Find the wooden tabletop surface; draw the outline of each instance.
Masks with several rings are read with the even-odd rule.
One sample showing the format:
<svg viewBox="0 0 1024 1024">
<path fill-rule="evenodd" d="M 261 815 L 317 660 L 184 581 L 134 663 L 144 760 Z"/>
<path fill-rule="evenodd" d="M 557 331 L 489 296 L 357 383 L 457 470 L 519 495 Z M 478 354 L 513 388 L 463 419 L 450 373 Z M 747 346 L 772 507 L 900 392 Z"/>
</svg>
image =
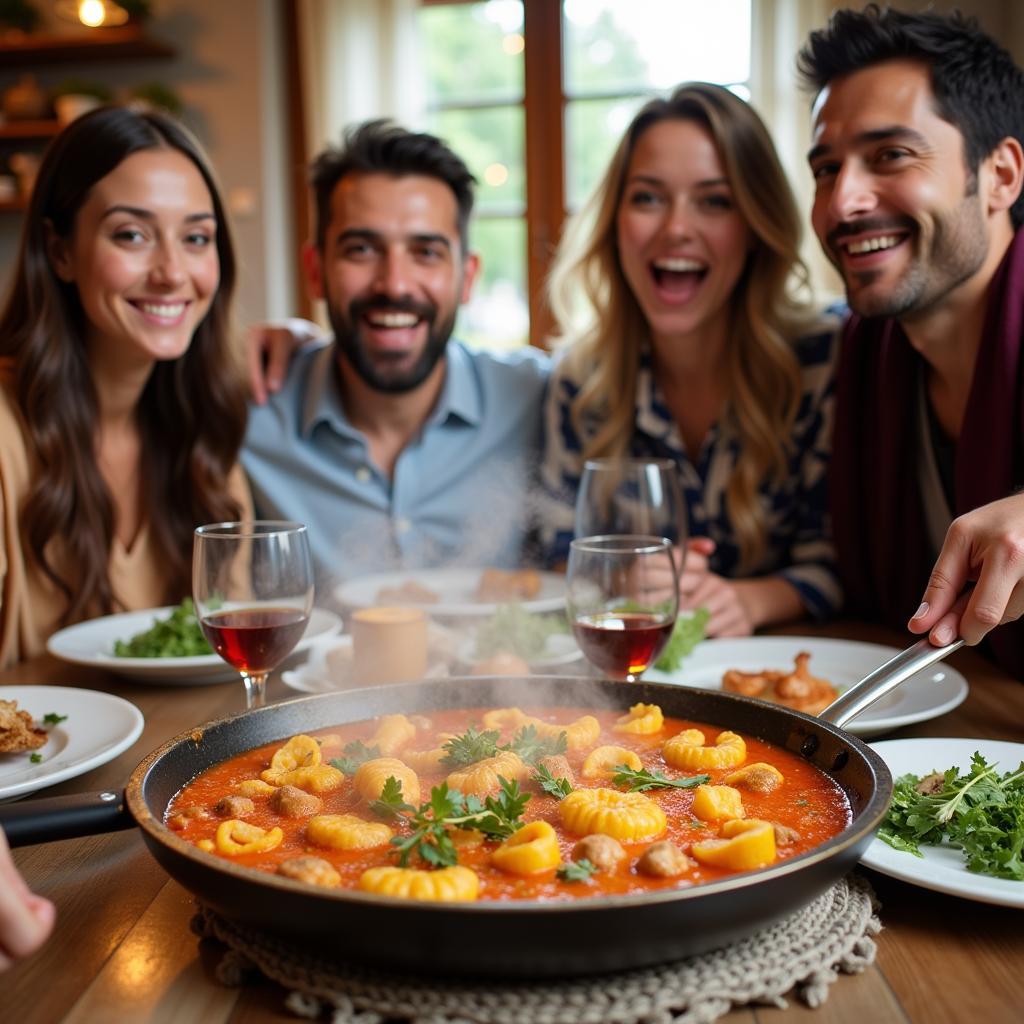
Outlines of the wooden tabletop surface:
<svg viewBox="0 0 1024 1024">
<path fill-rule="evenodd" d="M 146 850 L 137 829 L 16 849 L 15 857 L 31 888 L 56 902 L 59 918 L 53 935 L 41 951 L 0 977 L 0 1019 L 23 1024 L 69 1022 L 202 1022 L 206 1024 L 257 1024 L 297 1020 L 285 1008 L 283 991 L 269 982 L 251 983 L 240 989 L 223 988 L 212 975 L 217 949 L 201 947 L 188 928 L 194 905 L 189 893 L 166 875 Z M 861 975 L 840 977 L 822 1008 L 811 1011 L 791 997 L 789 1008 L 737 1009 L 721 1019 L 728 1024 L 774 1024 L 804 1020 L 815 1024 L 901 1022 L 920 1024 L 1006 1023 L 1021 1020 L 1021 978 L 1024 973 L 1024 915 L 1021 911 L 939 894 L 865 870 L 883 905 L 876 963 Z M 147 685 L 43 657 L 0 673 L 0 684 L 51 684 L 107 690 L 134 702 L 145 715 L 145 731 L 133 746 L 109 763 L 40 793 L 45 796 L 122 788 L 137 763 L 165 740 L 194 725 L 242 710 L 243 695 L 241 682 L 192 687 Z M 971 651 L 961 649 L 950 660 L 970 681 L 970 695 L 959 708 L 937 719 L 898 730 L 897 737 L 984 737 L 1024 742 L 1024 687 Z M 855 623 L 841 623 L 818 631 L 805 625 L 791 630 L 906 646 L 907 637 Z M 271 681 L 270 698 L 280 700 L 292 695 L 279 681 Z"/>
</svg>

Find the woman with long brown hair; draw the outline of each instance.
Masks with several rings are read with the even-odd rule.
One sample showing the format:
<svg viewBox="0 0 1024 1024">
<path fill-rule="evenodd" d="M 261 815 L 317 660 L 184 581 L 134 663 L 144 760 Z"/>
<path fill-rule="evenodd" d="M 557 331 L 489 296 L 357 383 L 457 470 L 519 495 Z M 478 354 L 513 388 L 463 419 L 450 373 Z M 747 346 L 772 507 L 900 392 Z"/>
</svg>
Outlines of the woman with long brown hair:
<svg viewBox="0 0 1024 1024">
<path fill-rule="evenodd" d="M 832 369 L 839 317 L 817 318 L 800 298 L 807 275 L 798 256 L 801 219 L 768 133 L 753 108 L 725 88 L 693 82 L 645 105 L 632 120 L 593 196 L 567 227 L 552 271 L 549 294 L 564 346 L 546 397 L 543 475 L 546 493 L 543 528 L 550 563 L 564 560 L 572 532 L 572 506 L 585 459 L 603 456 L 673 459 L 679 467 L 692 538 L 680 584 L 682 605 L 708 607 L 710 635 L 741 635 L 774 621 L 830 613 L 841 601 L 826 522 L 825 474 L 832 401 Z"/>
<path fill-rule="evenodd" d="M 93 616 L 178 601 L 190 592 L 192 532 L 196 524 L 236 518 L 250 510 L 247 487 L 236 461 L 246 419 L 245 392 L 229 342 L 229 307 L 235 281 L 235 259 L 224 208 L 206 158 L 188 132 L 167 116 L 110 106 L 84 116 L 63 130 L 46 152 L 26 215 L 15 277 L 0 322 L 0 666 L 35 655 L 56 628 Z"/>
</svg>

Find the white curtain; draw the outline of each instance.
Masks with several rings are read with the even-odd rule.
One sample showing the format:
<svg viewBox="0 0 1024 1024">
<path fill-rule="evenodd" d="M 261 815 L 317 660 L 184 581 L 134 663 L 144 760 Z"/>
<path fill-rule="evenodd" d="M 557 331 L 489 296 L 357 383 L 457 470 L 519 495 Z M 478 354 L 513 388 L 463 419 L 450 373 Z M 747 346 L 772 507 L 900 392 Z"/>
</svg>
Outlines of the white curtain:
<svg viewBox="0 0 1024 1024">
<path fill-rule="evenodd" d="M 298 0 L 300 60 L 309 158 L 329 143 L 336 144 L 345 125 L 375 117 L 391 117 L 406 126 L 418 127 L 422 121 L 423 86 L 420 68 L 416 16 L 418 0 Z"/>
<path fill-rule="evenodd" d="M 820 299 L 842 298 L 843 290 L 837 274 L 824 256 L 810 226 L 810 212 L 814 189 L 806 158 L 810 143 L 810 108 L 812 97 L 800 88 L 796 72 L 796 55 L 811 31 L 825 26 L 832 11 L 841 4 L 834 0 L 752 0 L 752 86 L 753 102 L 770 130 L 781 160 L 795 192 L 805 228 L 802 252 Z"/>
</svg>

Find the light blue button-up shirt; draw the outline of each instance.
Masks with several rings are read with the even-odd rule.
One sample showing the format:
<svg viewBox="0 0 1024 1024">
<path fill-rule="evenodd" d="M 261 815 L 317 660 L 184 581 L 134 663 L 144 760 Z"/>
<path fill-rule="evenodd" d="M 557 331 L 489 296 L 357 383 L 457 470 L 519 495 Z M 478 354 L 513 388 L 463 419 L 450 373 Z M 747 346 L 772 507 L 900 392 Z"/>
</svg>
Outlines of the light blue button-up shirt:
<svg viewBox="0 0 1024 1024">
<path fill-rule="evenodd" d="M 340 581 L 369 572 L 447 565 L 510 567 L 520 563 L 530 524 L 540 446 L 542 394 L 549 367 L 547 357 L 533 349 L 502 356 L 472 351 L 452 340 L 446 350 L 446 375 L 440 398 L 424 425 L 398 457 L 391 480 L 371 462 L 366 437 L 348 422 L 342 402 L 333 344 L 305 350 L 295 356 L 285 386 L 263 406 L 252 406 L 242 460 L 251 482 L 257 514 L 264 518 L 286 518 L 307 523 L 320 594 Z"/>
</svg>

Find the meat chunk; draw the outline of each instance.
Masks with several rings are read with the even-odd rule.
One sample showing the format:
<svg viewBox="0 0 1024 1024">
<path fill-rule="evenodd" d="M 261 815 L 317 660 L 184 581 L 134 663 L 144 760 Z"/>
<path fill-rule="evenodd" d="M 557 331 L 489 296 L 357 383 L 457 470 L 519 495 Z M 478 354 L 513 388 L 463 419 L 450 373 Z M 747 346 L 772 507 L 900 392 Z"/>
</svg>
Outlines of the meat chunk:
<svg viewBox="0 0 1024 1024">
<path fill-rule="evenodd" d="M 255 808 L 254 802 L 248 797 L 236 795 L 230 795 L 221 798 L 214 807 L 215 814 L 222 818 L 243 818 L 254 812 Z"/>
<path fill-rule="evenodd" d="M 695 865 L 694 861 L 677 846 L 669 841 L 660 841 L 652 844 L 646 849 L 637 862 L 637 869 L 641 874 L 658 878 L 670 878 L 679 876 Z"/>
<path fill-rule="evenodd" d="M 310 884 L 327 887 L 335 887 L 340 884 L 341 879 L 339 874 L 327 860 L 316 856 L 307 855 L 294 857 L 284 861 L 278 866 L 278 873 L 286 877 Z"/>
<path fill-rule="evenodd" d="M 618 841 L 610 836 L 596 833 L 587 836 L 577 842 L 572 851 L 572 857 L 573 861 L 588 860 L 600 872 L 613 872 L 626 857 L 626 852 Z"/>
<path fill-rule="evenodd" d="M 782 847 L 791 845 L 799 841 L 801 837 L 799 832 L 787 826 L 777 823 L 773 823 L 776 847 Z"/>
<path fill-rule="evenodd" d="M 269 805 L 276 813 L 288 818 L 298 818 L 307 817 L 320 813 L 322 806 L 322 800 L 315 795 L 290 785 L 283 785 L 270 798 Z"/>
<path fill-rule="evenodd" d="M 923 778 L 915 787 L 916 792 L 923 795 L 934 795 L 939 793 L 943 790 L 945 783 L 944 773 L 939 772 L 935 772 Z"/>
<path fill-rule="evenodd" d="M 29 712 L 18 710 L 16 701 L 0 700 L 0 753 L 15 753 L 35 750 L 45 745 L 48 735 L 44 729 L 37 728 Z"/>
<path fill-rule="evenodd" d="M 209 813 L 205 808 L 193 805 L 181 808 L 173 815 L 166 822 L 168 828 L 177 831 L 181 831 L 185 829 L 190 821 L 205 819 L 209 817 Z"/>
</svg>

